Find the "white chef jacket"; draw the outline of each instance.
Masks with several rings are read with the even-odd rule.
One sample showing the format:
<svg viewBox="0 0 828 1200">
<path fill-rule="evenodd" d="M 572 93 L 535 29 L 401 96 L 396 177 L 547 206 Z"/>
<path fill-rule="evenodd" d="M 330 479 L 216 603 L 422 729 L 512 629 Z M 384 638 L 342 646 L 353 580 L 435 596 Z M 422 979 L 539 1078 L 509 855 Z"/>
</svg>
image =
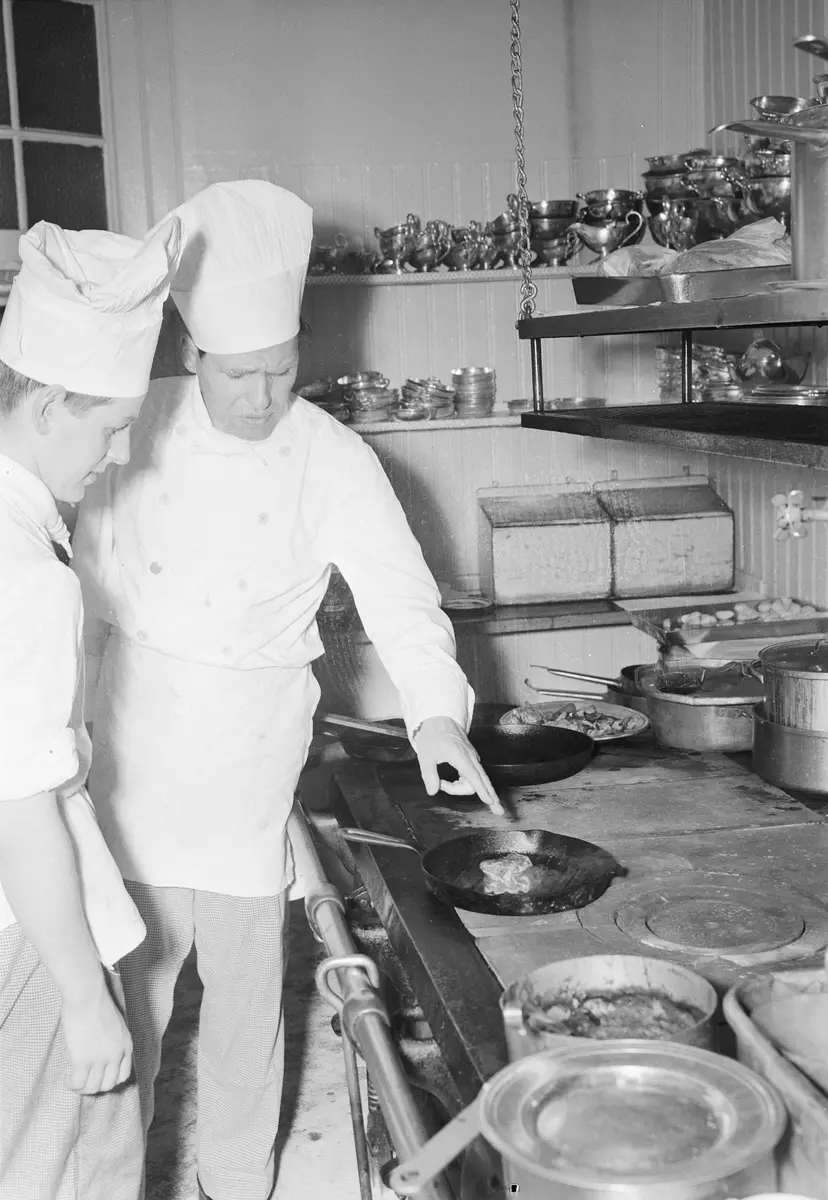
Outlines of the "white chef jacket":
<svg viewBox="0 0 828 1200">
<path fill-rule="evenodd" d="M 75 533 L 75 562 L 89 605 L 115 632 L 106 643 L 94 716 L 95 762 L 89 784 L 109 844 L 126 878 L 159 886 L 195 887 L 235 895 L 272 895 L 290 883 L 292 871 L 284 829 L 311 736 L 311 717 L 320 695 L 309 664 L 324 651 L 314 620 L 335 563 L 351 587 L 365 627 L 401 696 L 404 717 L 411 731 L 429 716 L 448 715 L 467 728 L 474 697 L 455 660 L 452 627 L 439 608 L 439 592 L 375 454 L 361 438 L 303 399 L 295 398 L 286 416 L 263 443 L 241 440 L 213 428 L 195 376 L 154 383 L 132 437 L 132 459 L 86 492 Z"/>
<path fill-rule="evenodd" d="M 146 932 L 102 836 L 84 784 L 92 751 L 83 719 L 83 655 L 81 590 L 73 573 L 57 559 L 52 541 L 68 545 L 68 533 L 49 491 L 39 479 L 14 461 L 0 454 L 0 764 L 0 804 L 54 791 L 75 852 L 85 914 L 101 961 L 109 968 L 141 942 Z M 0 930 L 16 923 L 15 915 L 0 888 Z"/>
</svg>

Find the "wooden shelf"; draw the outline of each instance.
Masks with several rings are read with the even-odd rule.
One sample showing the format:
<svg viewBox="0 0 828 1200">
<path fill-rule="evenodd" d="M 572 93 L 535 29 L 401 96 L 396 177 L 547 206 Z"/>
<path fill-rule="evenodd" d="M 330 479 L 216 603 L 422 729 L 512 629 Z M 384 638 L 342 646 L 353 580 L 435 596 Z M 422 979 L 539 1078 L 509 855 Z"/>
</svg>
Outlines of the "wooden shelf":
<svg viewBox="0 0 828 1200">
<path fill-rule="evenodd" d="M 828 285 L 823 288 L 794 288 L 721 299 L 622 307 L 586 306 L 566 314 L 539 315 L 517 321 L 520 339 L 546 339 L 694 330 L 707 330 L 733 328 L 759 328 L 772 326 L 828 324 Z"/>
<path fill-rule="evenodd" d="M 684 450 L 798 465 L 818 469 L 828 469 L 828 408 L 818 407 L 703 402 L 690 404 L 624 406 L 578 411 L 553 411 L 523 414 L 521 420 L 523 427 L 614 440 L 663 444 Z"/>
</svg>

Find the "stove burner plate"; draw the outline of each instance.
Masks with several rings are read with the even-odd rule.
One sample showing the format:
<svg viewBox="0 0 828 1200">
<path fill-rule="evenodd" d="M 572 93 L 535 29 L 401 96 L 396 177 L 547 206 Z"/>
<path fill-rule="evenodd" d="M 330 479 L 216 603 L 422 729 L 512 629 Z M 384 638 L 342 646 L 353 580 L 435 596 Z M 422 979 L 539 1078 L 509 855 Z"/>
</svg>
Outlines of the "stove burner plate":
<svg viewBox="0 0 828 1200">
<path fill-rule="evenodd" d="M 790 944 L 801 937 L 807 925 L 803 915 L 766 891 L 744 887 L 715 886 L 685 882 L 673 887 L 666 886 L 639 895 L 636 899 L 621 905 L 616 914 L 616 923 L 623 932 L 646 944 L 671 950 L 685 950 L 705 954 L 751 954 L 768 952 Z"/>
</svg>

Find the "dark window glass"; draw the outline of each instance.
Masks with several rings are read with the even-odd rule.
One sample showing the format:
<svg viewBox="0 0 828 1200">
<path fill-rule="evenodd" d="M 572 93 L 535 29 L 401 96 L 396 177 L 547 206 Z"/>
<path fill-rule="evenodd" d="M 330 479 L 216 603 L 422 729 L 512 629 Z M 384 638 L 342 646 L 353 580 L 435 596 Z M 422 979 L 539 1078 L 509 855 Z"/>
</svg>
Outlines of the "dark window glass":
<svg viewBox="0 0 828 1200">
<path fill-rule="evenodd" d="M 0 140 L 0 229 L 12 230 L 19 228 L 15 183 L 15 174 L 12 142 L 8 140 Z"/>
<path fill-rule="evenodd" d="M 100 148 L 53 143 L 24 142 L 23 152 L 28 208 L 29 226 L 40 220 L 50 221 L 69 229 L 107 229 L 106 195 L 102 152 Z"/>
<path fill-rule="evenodd" d="M 100 136 L 102 132 L 98 74 L 95 14 L 91 6 L 56 0 L 15 0 L 12 7 L 19 101 L 20 125 L 24 128 L 57 130 L 65 132 Z"/>
<path fill-rule="evenodd" d="M 8 80 L 5 47 L 5 35 L 2 21 L 0 21 L 0 125 L 10 125 L 10 110 Z"/>
</svg>

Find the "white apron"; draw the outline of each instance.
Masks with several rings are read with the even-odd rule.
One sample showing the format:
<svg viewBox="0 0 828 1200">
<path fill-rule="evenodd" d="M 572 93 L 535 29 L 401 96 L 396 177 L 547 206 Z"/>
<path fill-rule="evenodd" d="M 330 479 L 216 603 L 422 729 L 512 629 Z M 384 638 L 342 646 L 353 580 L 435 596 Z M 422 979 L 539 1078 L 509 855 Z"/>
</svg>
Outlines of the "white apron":
<svg viewBox="0 0 828 1200">
<path fill-rule="evenodd" d="M 292 883 L 294 875 L 285 828 L 312 735 L 312 718 L 320 692 L 310 667 L 239 670 L 187 662 L 144 648 L 113 631 L 104 655 L 93 725 L 93 762 L 88 785 L 107 844 L 126 879 L 150 885 L 192 888 L 239 896 L 276 895 Z"/>
</svg>

